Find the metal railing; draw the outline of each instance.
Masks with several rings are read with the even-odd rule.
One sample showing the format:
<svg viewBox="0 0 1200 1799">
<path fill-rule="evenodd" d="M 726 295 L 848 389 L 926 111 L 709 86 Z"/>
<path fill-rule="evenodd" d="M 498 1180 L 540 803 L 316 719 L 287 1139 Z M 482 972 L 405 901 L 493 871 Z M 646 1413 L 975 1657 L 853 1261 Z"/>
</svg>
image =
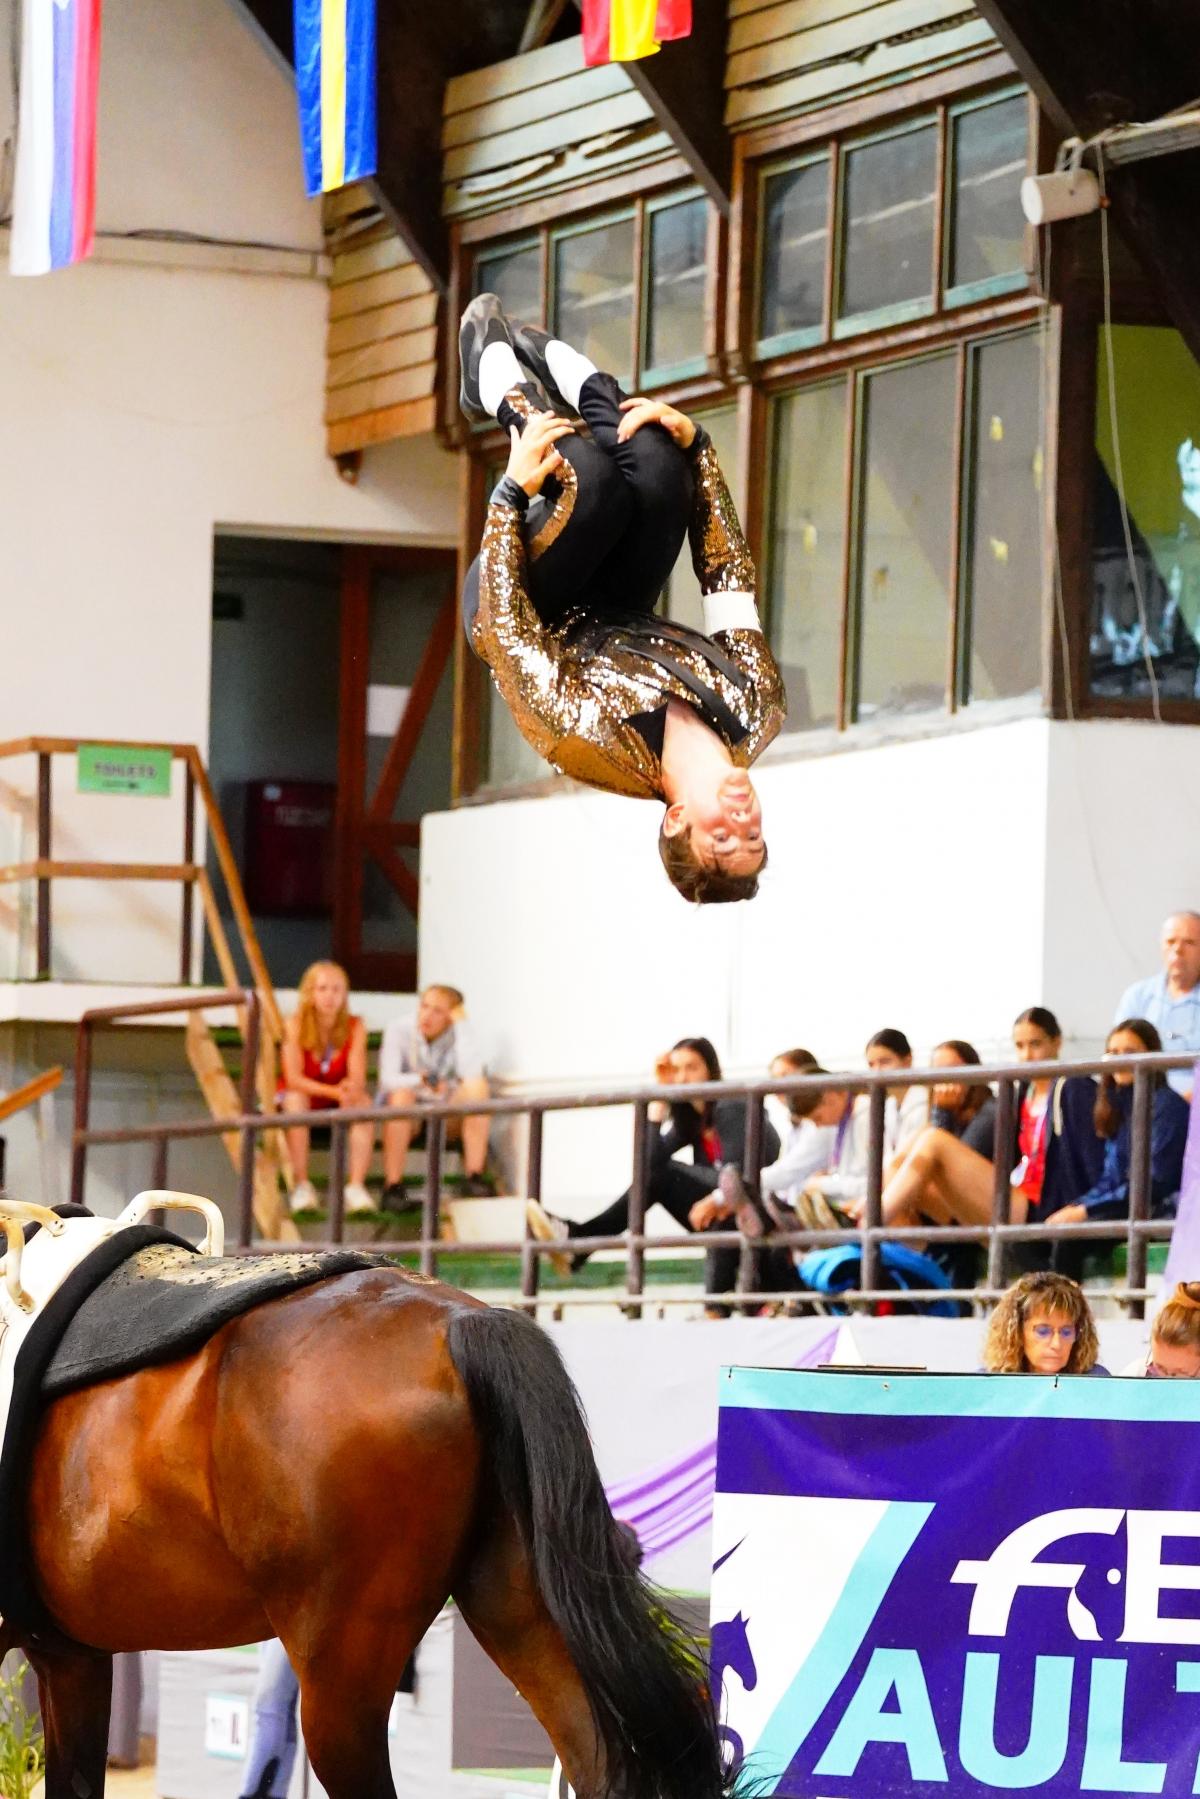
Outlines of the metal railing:
<svg viewBox="0 0 1200 1799">
<path fill-rule="evenodd" d="M 997 1299 L 1005 1286 L 1005 1251 L 1010 1244 L 1053 1241 L 1126 1243 L 1126 1282 L 1103 1289 L 1139 1317 L 1151 1291 L 1147 1286 L 1147 1244 L 1171 1237 L 1172 1219 L 1151 1217 L 1150 1135 L 1156 1074 L 1193 1066 L 1194 1056 L 1162 1053 L 1033 1064 L 1005 1064 L 902 1071 L 840 1073 L 662 1087 L 648 1084 L 550 1096 L 507 1096 L 469 1103 L 471 1115 L 527 1118 L 525 1197 L 541 1201 L 544 1124 L 550 1114 L 633 1105 L 634 1120 L 629 1228 L 623 1235 L 570 1239 L 569 1251 L 624 1249 L 628 1257 L 625 1293 L 572 1296 L 572 1302 L 620 1304 L 639 1317 L 646 1300 L 646 1250 L 689 1248 L 748 1248 L 738 1230 L 709 1231 L 693 1237 L 646 1234 L 649 1106 L 657 1101 L 744 1099 L 748 1106 L 743 1177 L 753 1188 L 762 1166 L 764 1097 L 835 1089 L 868 1094 L 868 1176 L 862 1223 L 855 1228 L 774 1232 L 752 1245 L 797 1250 L 852 1242 L 861 1249 L 861 1287 L 839 1298 L 851 1306 L 915 1296 L 983 1303 Z M 86 1014 L 81 1023 L 76 1069 L 76 1122 L 73 1142 L 72 1199 L 82 1200 L 88 1148 L 142 1142 L 155 1145 L 154 1184 L 166 1185 L 169 1144 L 238 1131 L 242 1144 L 238 1182 L 237 1246 L 244 1254 L 272 1247 L 254 1238 L 252 1151 L 257 1135 L 281 1127 L 281 1115 L 254 1111 L 253 1049 L 260 1022 L 253 993 L 232 990 L 138 1007 L 112 1008 Z M 1128 1218 L 1053 1226 L 1011 1222 L 1011 1165 L 1005 1145 L 1015 1144 L 1020 1086 L 1030 1080 L 1125 1070 L 1134 1072 Z M 90 1036 L 94 1027 L 152 1013 L 230 1004 L 246 1007 L 247 1052 L 242 1075 L 242 1115 L 224 1120 L 180 1120 L 106 1129 L 89 1127 Z M 997 1109 L 991 1217 L 975 1225 L 900 1227 L 883 1223 L 886 1094 L 897 1085 L 931 1088 L 950 1080 L 955 1084 L 996 1088 Z M 497 1254 L 520 1256 L 520 1299 L 527 1307 L 538 1300 L 541 1259 L 564 1248 L 529 1237 L 453 1243 L 439 1237 L 446 1121 L 461 1115 L 463 1107 L 446 1104 L 288 1113 L 286 1128 L 315 1127 L 331 1131 L 329 1242 L 343 1243 L 347 1129 L 357 1123 L 416 1119 L 428 1128 L 420 1238 L 376 1242 L 375 1249 L 416 1254 L 421 1273 L 434 1276 L 442 1259 Z M 987 1249 L 987 1281 L 980 1287 L 914 1289 L 906 1296 L 880 1284 L 880 1248 L 885 1242 L 982 1243 Z M 705 1294 L 706 1301 L 741 1309 L 797 1298 L 793 1291 Z M 653 1304 L 671 1303 L 671 1296 L 655 1292 Z"/>
</svg>

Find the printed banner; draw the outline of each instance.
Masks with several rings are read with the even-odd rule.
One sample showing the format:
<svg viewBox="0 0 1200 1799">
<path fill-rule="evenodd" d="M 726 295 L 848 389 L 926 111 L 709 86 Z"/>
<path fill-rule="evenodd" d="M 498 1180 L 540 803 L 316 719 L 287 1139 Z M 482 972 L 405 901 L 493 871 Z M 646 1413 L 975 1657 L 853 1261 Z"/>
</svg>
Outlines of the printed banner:
<svg viewBox="0 0 1200 1799">
<path fill-rule="evenodd" d="M 1052 1799 L 1098 1794 L 1192 1795 L 1200 1783 L 1200 1382 L 725 1369 L 721 1374 L 711 1600 L 713 1673 L 730 1760 L 744 1768 L 752 1791 L 817 1799 L 968 1799 L 1026 1789 Z"/>
</svg>

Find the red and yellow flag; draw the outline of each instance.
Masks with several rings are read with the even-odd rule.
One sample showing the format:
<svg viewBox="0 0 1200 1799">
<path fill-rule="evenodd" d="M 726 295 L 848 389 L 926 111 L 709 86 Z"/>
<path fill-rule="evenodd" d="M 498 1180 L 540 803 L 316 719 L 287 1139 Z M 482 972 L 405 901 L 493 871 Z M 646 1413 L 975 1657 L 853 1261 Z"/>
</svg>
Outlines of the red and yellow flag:
<svg viewBox="0 0 1200 1799">
<path fill-rule="evenodd" d="M 688 36 L 692 28 L 692 0 L 582 0 L 584 63 L 591 66 L 613 61 L 631 61 L 656 53 L 663 42 Z"/>
</svg>

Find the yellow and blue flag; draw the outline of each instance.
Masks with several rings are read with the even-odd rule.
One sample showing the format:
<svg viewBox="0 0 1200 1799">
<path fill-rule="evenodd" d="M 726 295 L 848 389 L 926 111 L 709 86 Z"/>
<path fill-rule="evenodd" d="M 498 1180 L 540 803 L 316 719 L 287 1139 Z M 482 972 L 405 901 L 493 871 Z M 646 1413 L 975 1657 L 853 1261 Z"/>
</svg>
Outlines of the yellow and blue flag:
<svg viewBox="0 0 1200 1799">
<path fill-rule="evenodd" d="M 302 147 L 308 195 L 330 191 L 377 172 L 376 37 L 376 0 L 294 0 L 294 42 Z"/>
</svg>

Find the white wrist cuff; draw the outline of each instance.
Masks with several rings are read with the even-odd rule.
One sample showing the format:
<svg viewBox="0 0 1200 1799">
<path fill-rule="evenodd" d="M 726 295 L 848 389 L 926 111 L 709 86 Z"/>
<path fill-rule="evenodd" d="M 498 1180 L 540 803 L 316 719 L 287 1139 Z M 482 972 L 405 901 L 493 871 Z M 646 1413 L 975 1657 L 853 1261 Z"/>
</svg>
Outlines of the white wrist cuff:
<svg viewBox="0 0 1200 1799">
<path fill-rule="evenodd" d="M 723 631 L 739 629 L 761 632 L 761 623 L 754 594 L 746 592 L 733 592 L 721 591 L 703 597 L 703 612 L 706 635 L 714 635 Z"/>
</svg>

